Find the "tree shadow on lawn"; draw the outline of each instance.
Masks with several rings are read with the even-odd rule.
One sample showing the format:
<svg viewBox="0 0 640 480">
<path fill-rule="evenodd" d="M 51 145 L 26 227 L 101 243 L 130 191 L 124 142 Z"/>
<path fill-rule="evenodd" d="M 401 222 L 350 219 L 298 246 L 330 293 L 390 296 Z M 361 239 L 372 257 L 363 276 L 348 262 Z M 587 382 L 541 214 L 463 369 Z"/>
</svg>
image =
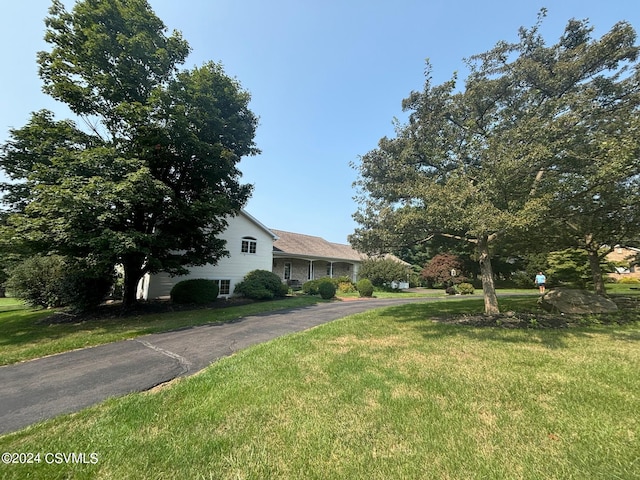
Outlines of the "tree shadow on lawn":
<svg viewBox="0 0 640 480">
<path fill-rule="evenodd" d="M 387 311 L 387 315 L 393 316 L 398 323 L 410 324 L 426 338 L 432 339 L 443 338 L 455 335 L 477 340 L 507 343 L 534 343 L 552 349 L 567 348 L 567 339 L 577 337 L 588 338 L 594 334 L 606 334 L 613 340 L 619 341 L 636 342 L 640 341 L 640 330 L 630 330 L 620 331 L 617 326 L 640 323 L 640 310 L 623 310 L 610 314 L 571 315 L 553 314 L 541 311 L 533 313 L 510 311 L 495 315 L 487 315 L 476 313 L 469 313 L 468 308 L 462 308 L 458 305 L 426 304 L 396 306 Z M 519 331 L 525 334 L 513 335 L 505 334 L 505 331 Z"/>
</svg>

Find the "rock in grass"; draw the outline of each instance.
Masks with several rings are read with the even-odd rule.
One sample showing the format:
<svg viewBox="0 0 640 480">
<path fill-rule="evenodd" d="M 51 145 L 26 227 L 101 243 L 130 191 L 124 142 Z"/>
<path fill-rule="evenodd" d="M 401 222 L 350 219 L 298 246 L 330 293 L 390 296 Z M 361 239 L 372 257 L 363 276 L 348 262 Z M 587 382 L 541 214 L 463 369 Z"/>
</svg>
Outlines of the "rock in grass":
<svg viewBox="0 0 640 480">
<path fill-rule="evenodd" d="M 558 288 L 547 291 L 538 301 L 538 304 L 545 310 L 551 312 L 557 312 L 571 314 L 606 313 L 618 310 L 617 305 L 609 299 L 584 290 Z"/>
</svg>

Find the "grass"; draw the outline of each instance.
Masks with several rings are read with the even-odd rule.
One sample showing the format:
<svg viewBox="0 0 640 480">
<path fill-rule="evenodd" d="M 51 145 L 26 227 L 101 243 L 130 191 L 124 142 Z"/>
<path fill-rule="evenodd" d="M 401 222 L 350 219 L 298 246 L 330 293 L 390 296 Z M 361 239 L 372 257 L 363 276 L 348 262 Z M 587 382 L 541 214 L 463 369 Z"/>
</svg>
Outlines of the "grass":
<svg viewBox="0 0 640 480">
<path fill-rule="evenodd" d="M 74 323 L 47 323 L 46 318 L 51 315 L 51 311 L 28 309 L 13 299 L 4 299 L 0 306 L 0 365 L 4 365 L 80 348 L 88 347 L 153 333 L 173 330 L 189 326 L 228 321 L 254 314 L 283 309 L 300 308 L 317 303 L 320 299 L 313 297 L 296 297 L 279 300 L 218 309 L 200 309 L 188 311 L 151 314 L 128 317 L 120 317 L 91 320 Z"/>
<path fill-rule="evenodd" d="M 29 309 L 20 301 L 10 298 L 0 298 L 0 366 L 80 348 L 94 346 L 115 341 L 128 339 L 147 334 L 173 330 L 189 326 L 228 321 L 249 315 L 286 308 L 298 308 L 317 303 L 319 298 L 300 295 L 284 300 L 257 303 L 244 306 L 210 310 L 205 309 L 188 312 L 177 312 L 130 317 L 85 321 L 74 323 L 47 323 L 46 318 L 51 315 L 51 311 Z M 432 290 L 425 293 L 376 291 L 374 295 L 378 298 L 447 297 L 443 291 Z M 639 295 L 640 291 L 634 290 L 625 285 L 608 285 L 614 293 L 629 293 Z M 500 289 L 499 295 L 531 294 L 532 290 L 512 290 Z M 351 295 L 339 295 L 346 298 L 359 296 L 355 293 Z"/>
<path fill-rule="evenodd" d="M 456 301 L 411 304 L 366 312 L 247 349 L 221 360 L 199 374 L 146 394 L 134 394 L 0 437 L 0 452 L 41 452 L 41 464 L 0 466 L 1 478 L 62 478 L 339 479 L 349 478 L 528 479 L 551 478 L 629 479 L 640 478 L 640 376 L 636 375 L 640 359 L 638 324 L 598 326 L 560 330 L 472 328 L 434 322 L 429 318 L 449 313 L 474 313 L 482 307 L 482 299 L 463 299 Z M 45 452 L 76 452 L 97 454 L 96 464 L 46 464 Z M 501 298 L 504 310 L 530 309 L 536 298 Z"/>
</svg>

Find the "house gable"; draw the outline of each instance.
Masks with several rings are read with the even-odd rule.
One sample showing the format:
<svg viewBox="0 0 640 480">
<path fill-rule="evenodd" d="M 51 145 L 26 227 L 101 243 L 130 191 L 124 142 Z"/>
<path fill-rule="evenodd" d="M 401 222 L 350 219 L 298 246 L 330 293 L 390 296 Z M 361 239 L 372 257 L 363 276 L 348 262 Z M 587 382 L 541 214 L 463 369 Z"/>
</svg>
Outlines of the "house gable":
<svg viewBox="0 0 640 480">
<path fill-rule="evenodd" d="M 189 279 L 202 278 L 216 280 L 221 288 L 220 297 L 227 297 L 232 295 L 236 284 L 241 281 L 248 272 L 258 269 L 272 271 L 273 242 L 278 237 L 265 226 L 243 210 L 236 216 L 227 218 L 228 226 L 218 237 L 226 241 L 225 249 L 229 252 L 229 256 L 221 258 L 216 265 L 211 264 L 189 267 L 190 272 L 186 275 L 173 277 L 163 272 L 153 275 L 147 275 L 142 279 L 138 289 L 138 298 L 149 299 L 168 297 L 173 286 L 180 281 Z"/>
</svg>

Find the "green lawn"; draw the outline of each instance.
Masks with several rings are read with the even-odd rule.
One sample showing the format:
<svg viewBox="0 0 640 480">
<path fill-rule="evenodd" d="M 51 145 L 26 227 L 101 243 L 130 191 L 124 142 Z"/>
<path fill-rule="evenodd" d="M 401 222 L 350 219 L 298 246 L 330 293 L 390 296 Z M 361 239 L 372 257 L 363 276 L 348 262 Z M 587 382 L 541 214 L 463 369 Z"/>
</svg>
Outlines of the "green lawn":
<svg viewBox="0 0 640 480">
<path fill-rule="evenodd" d="M 233 320 L 247 315 L 287 308 L 295 308 L 307 306 L 322 301 L 318 298 L 301 295 L 281 300 L 215 310 L 204 309 L 187 312 L 177 312 L 130 317 L 66 323 L 51 324 L 45 319 L 53 313 L 46 310 L 35 310 L 25 307 L 20 301 L 10 298 L 0 298 L 0 366 L 62 352 L 132 338 L 146 334 L 172 330 L 189 326 Z M 420 293 L 402 292 L 374 292 L 377 298 L 438 297 L 447 298 L 443 291 L 434 290 Z M 616 293 L 640 295 L 640 291 L 631 289 L 632 285 L 611 285 L 612 292 Z M 531 290 L 508 290 L 502 289 L 497 292 L 502 295 L 526 294 L 534 299 L 536 293 Z M 532 303 L 530 308 L 536 308 Z M 483 292 L 477 291 L 478 296 Z"/>
<path fill-rule="evenodd" d="M 433 315 L 479 311 L 482 299 L 406 305 L 366 312 L 253 347 L 219 361 L 201 373 L 152 392 L 114 399 L 76 414 L 64 416 L 0 438 L 0 452 L 41 452 L 40 463 L 28 465 L 0 465 L 1 478 L 61 478 L 342 479 L 547 479 L 640 479 L 640 348 L 640 325 L 600 325 L 562 330 L 475 328 L 431 322 Z M 46 464 L 46 452 L 85 453 L 88 464 Z M 503 298 L 503 309 L 531 309 L 535 298 Z"/>
</svg>

